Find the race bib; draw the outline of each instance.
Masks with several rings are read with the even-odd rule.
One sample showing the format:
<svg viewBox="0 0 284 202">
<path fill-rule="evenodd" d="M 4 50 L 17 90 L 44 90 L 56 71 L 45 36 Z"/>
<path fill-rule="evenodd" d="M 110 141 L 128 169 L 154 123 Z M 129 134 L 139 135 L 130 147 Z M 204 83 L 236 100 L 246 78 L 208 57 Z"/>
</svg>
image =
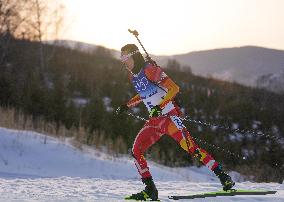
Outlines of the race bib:
<svg viewBox="0 0 284 202">
<path fill-rule="evenodd" d="M 173 122 L 174 122 L 176 126 L 179 130 L 183 130 L 184 127 L 185 129 L 185 127 L 181 119 L 177 116 L 172 116 L 170 117 Z"/>
</svg>

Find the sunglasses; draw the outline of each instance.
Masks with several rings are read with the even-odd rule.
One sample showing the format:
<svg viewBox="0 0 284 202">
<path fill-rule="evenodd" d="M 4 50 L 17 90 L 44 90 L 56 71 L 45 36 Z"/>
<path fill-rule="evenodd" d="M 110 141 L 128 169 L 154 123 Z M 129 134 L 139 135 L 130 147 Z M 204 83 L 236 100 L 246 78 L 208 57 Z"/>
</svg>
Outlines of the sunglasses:
<svg viewBox="0 0 284 202">
<path fill-rule="evenodd" d="M 120 57 L 122 62 L 124 62 L 128 60 L 131 56 L 137 53 L 139 53 L 139 50 L 135 50 L 137 51 L 134 51 L 126 55 L 121 55 L 121 57 Z"/>
</svg>

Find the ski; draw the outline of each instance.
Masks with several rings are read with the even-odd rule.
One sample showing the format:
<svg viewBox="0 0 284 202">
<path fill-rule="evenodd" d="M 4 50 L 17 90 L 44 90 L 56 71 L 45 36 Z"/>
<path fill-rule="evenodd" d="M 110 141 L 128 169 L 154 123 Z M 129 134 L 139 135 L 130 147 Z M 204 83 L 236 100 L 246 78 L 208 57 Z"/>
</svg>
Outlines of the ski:
<svg viewBox="0 0 284 202">
<path fill-rule="evenodd" d="M 203 198 L 210 197 L 225 196 L 229 196 L 246 195 L 260 195 L 275 194 L 276 192 L 276 191 L 258 190 L 237 190 L 231 189 L 233 190 L 224 191 L 210 192 L 198 194 L 192 195 L 184 195 L 168 196 L 169 199 L 177 200 L 182 199 L 188 199 Z"/>
<path fill-rule="evenodd" d="M 145 194 L 144 197 L 139 196 L 138 198 L 137 194 L 127 196 L 124 198 L 125 200 L 138 201 L 160 201 L 159 199 L 155 200 L 153 200 L 150 198 L 149 197 L 144 191 Z M 143 193 L 142 191 L 141 193 Z"/>
<path fill-rule="evenodd" d="M 126 196 L 124 199 L 128 201 L 143 201 L 141 200 L 131 198 L 131 196 Z M 154 201 L 160 202 L 159 198 L 158 200 L 145 199 L 144 201 L 149 201 L 156 202 Z"/>
</svg>

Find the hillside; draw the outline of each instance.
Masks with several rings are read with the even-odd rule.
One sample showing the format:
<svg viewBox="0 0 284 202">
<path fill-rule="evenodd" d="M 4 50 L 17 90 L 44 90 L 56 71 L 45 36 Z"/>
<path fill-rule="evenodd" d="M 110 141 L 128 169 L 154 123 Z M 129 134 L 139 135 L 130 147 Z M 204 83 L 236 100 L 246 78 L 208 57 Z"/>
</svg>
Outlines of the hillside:
<svg viewBox="0 0 284 202">
<path fill-rule="evenodd" d="M 30 131 L 23 131 L 0 128 L 0 155 L 1 160 L 0 167 L 0 178 L 33 178 L 70 177 L 93 178 L 123 180 L 140 179 L 136 170 L 135 165 L 131 156 L 126 155 L 119 157 L 115 157 L 98 150 L 93 147 L 88 146 L 84 146 L 80 149 L 73 146 L 71 138 L 61 139 Z M 216 178 L 209 172 L 207 168 L 184 168 L 176 169 L 170 168 L 150 162 L 151 169 L 156 179 L 160 181 L 173 180 L 189 180 L 192 182 L 204 182 L 209 181 L 214 182 L 218 182 Z M 242 178 L 236 173 L 235 176 L 238 181 Z"/>
<path fill-rule="evenodd" d="M 0 152 L 1 156 L 0 167 L 0 189 L 1 201 L 70 201 L 122 201 L 125 195 L 134 193 L 143 188 L 135 169 L 134 163 L 126 157 L 116 158 L 90 147 L 85 147 L 80 150 L 72 146 L 68 140 L 60 139 L 52 137 L 47 137 L 47 142 L 44 144 L 45 135 L 33 132 L 12 130 L 0 128 Z M 220 184 L 212 174 L 208 172 L 208 168 L 198 168 L 194 167 L 182 168 L 170 168 L 149 162 L 160 194 L 160 199 L 164 201 L 171 201 L 166 196 L 174 194 L 191 194 L 210 191 L 216 191 L 221 188 Z M 217 199 L 211 199 L 211 201 L 233 201 L 237 200 L 241 202 L 272 201 L 279 201 L 284 199 L 283 184 L 267 183 L 239 182 L 240 176 L 235 173 L 231 173 L 234 178 L 238 181 L 235 188 L 242 189 L 249 189 L 272 190 L 278 191 L 275 195 L 241 197 L 243 196 L 227 197 L 221 197 Z"/>
</svg>

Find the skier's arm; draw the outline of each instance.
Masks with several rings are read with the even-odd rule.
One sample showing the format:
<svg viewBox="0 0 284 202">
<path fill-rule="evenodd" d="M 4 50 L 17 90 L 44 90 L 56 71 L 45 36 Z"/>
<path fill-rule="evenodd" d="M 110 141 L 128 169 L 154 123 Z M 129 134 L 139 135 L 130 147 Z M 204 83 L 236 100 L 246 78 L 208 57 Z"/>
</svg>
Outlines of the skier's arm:
<svg viewBox="0 0 284 202">
<path fill-rule="evenodd" d="M 141 99 L 139 94 L 138 94 L 132 98 L 127 102 L 127 106 L 130 108 L 135 106 L 142 102 L 142 99 Z"/>
<path fill-rule="evenodd" d="M 159 105 L 162 109 L 169 101 L 173 100 L 176 95 L 179 91 L 179 86 L 174 83 L 162 70 L 160 67 L 151 66 L 146 69 L 145 70 L 145 71 L 147 78 L 161 87 L 167 90 L 167 93 L 163 99 L 159 104 Z"/>
<path fill-rule="evenodd" d="M 162 87 L 167 89 L 168 90 L 167 93 L 163 99 L 160 103 L 161 108 L 163 108 L 168 102 L 173 100 L 179 91 L 179 86 L 174 83 L 174 82 L 168 77 L 165 78 L 158 84 Z"/>
</svg>

